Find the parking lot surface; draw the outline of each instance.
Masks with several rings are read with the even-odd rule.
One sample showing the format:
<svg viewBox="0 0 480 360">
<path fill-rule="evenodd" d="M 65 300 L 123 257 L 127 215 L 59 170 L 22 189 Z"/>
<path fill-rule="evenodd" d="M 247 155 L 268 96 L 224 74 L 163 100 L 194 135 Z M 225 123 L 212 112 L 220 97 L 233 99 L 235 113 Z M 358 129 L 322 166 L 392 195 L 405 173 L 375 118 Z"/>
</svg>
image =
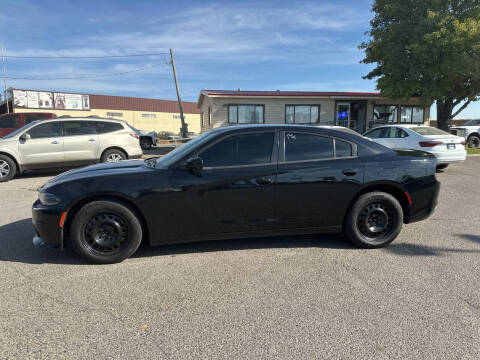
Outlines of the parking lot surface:
<svg viewBox="0 0 480 360">
<path fill-rule="evenodd" d="M 480 359 L 480 157 L 469 157 L 465 163 L 453 165 L 437 175 L 442 184 L 438 208 L 432 217 L 425 221 L 405 226 L 399 237 L 387 249 L 363 250 L 353 247 L 341 236 L 319 235 L 193 243 L 152 248 L 142 247 L 134 257 L 119 264 L 98 266 L 85 264 L 68 249 L 63 251 L 33 247 L 30 209 L 36 188 L 55 174 L 22 176 L 0 186 L 0 359 L 85 358 L 203 359 L 232 358 L 310 359 L 316 358 L 362 359 Z"/>
</svg>

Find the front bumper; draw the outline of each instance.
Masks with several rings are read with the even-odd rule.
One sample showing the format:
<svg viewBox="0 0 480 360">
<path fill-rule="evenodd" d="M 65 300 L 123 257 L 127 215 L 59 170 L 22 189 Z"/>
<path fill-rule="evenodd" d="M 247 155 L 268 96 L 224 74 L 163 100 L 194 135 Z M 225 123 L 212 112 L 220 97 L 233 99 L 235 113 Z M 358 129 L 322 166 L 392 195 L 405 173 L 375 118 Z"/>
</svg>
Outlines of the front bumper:
<svg viewBox="0 0 480 360">
<path fill-rule="evenodd" d="M 54 208 L 43 206 L 38 200 L 33 204 L 32 211 L 32 221 L 36 234 L 33 240 L 34 245 L 43 245 L 51 247 L 59 246 L 63 248 L 63 231 L 60 226 L 61 210 Z"/>
</svg>

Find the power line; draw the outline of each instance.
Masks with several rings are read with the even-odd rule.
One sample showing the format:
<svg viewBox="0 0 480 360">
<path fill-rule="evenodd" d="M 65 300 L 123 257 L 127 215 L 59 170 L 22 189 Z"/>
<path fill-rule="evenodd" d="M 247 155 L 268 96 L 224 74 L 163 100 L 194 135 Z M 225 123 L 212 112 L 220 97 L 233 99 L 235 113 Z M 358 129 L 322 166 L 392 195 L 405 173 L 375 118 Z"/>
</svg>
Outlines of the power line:
<svg viewBox="0 0 480 360">
<path fill-rule="evenodd" d="M 116 76 L 126 74 L 143 71 L 148 69 L 162 65 L 165 65 L 165 63 L 152 64 L 152 65 L 127 71 L 106 74 L 92 75 L 86 75 L 71 77 L 31 77 L 19 75 L 13 76 L 7 76 L 6 79 L 21 80 L 66 80 L 87 79 L 100 78 Z"/>
<path fill-rule="evenodd" d="M 25 56 L 5 55 L 4 58 L 27 59 L 97 59 L 118 58 L 139 57 L 154 56 L 158 56 L 162 55 L 163 56 L 170 55 L 166 52 L 161 52 L 159 53 L 133 54 L 119 55 L 92 56 Z"/>
</svg>

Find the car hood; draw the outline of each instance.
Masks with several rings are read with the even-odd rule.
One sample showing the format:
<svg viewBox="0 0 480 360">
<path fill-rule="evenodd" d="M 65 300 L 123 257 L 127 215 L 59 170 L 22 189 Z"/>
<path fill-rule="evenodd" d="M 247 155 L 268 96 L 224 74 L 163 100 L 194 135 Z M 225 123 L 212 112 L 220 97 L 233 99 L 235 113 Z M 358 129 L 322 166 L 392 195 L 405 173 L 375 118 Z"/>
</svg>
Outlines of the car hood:
<svg viewBox="0 0 480 360">
<path fill-rule="evenodd" d="M 52 185 L 74 180 L 92 177 L 114 175 L 121 175 L 141 172 L 144 171 L 150 171 L 154 168 L 147 167 L 143 160 L 128 160 L 124 161 L 97 164 L 81 168 L 68 171 L 61 174 L 48 181 L 42 188 L 46 188 Z"/>
</svg>

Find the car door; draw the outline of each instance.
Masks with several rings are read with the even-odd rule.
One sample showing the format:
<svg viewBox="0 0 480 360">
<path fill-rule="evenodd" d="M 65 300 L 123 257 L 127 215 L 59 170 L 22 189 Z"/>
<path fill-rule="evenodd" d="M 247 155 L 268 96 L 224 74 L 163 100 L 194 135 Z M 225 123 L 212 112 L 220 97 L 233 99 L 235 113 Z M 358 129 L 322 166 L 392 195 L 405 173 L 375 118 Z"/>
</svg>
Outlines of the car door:
<svg viewBox="0 0 480 360">
<path fill-rule="evenodd" d="M 248 231 L 261 231 L 274 227 L 275 191 L 278 145 L 277 134 L 275 130 L 270 131 L 238 133 L 227 135 L 207 145 L 194 154 L 203 160 L 203 169 L 199 171 L 186 171 L 184 164 L 173 170 L 170 180 L 170 188 L 178 190 L 172 192 L 172 201 L 177 209 L 182 206 L 195 216 L 187 216 L 183 218 L 185 225 L 176 227 L 180 236 L 197 236 L 201 234 L 213 234 L 232 233 Z"/>
<path fill-rule="evenodd" d="M 65 160 L 63 148 L 63 138 L 61 128 L 61 124 L 59 121 L 40 123 L 26 131 L 30 138 L 21 137 L 19 140 L 19 149 L 22 159 L 22 165 L 25 169 L 36 168 L 52 168 L 62 166 Z"/>
<path fill-rule="evenodd" d="M 338 230 L 342 224 L 345 212 L 351 200 L 359 190 L 363 181 L 363 165 L 357 156 L 357 148 L 355 144 L 344 140 L 318 134 L 298 131 L 283 132 L 281 136 L 277 183 L 277 208 L 276 215 L 279 219 L 282 228 L 320 228 L 326 231 L 330 230 Z"/>
<path fill-rule="evenodd" d="M 72 120 L 63 122 L 65 161 L 69 163 L 86 163 L 95 162 L 98 158 L 99 145 L 98 136 L 95 131 L 94 122 L 90 121 L 78 121 Z"/>
</svg>

